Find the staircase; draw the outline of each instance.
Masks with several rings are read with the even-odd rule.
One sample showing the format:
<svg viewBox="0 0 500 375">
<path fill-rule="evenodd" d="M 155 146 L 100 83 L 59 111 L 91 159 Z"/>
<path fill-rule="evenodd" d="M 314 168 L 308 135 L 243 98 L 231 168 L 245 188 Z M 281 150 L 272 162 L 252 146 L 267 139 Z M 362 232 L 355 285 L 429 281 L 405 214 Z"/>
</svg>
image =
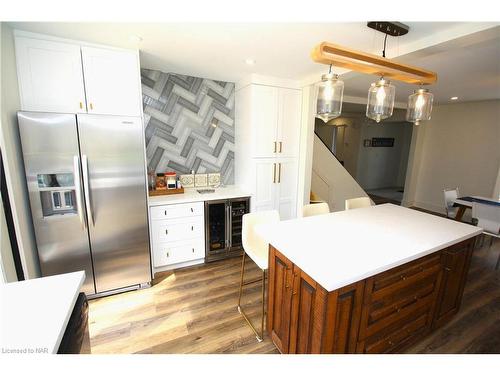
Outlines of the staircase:
<svg viewBox="0 0 500 375">
<path fill-rule="evenodd" d="M 315 132 L 314 141 L 313 161 L 311 187 L 311 192 L 322 200 L 328 203 L 332 212 L 345 210 L 345 200 L 348 199 L 362 197 L 369 197 L 366 193 L 344 167 L 332 152 Z"/>
</svg>

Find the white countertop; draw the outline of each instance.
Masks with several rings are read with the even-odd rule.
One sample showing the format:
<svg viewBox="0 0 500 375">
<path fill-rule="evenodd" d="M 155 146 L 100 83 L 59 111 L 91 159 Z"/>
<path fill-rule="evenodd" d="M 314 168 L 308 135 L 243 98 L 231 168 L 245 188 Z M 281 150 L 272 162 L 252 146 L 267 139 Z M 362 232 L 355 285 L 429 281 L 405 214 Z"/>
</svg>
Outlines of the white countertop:
<svg viewBox="0 0 500 375">
<path fill-rule="evenodd" d="M 332 291 L 437 251 L 481 233 L 482 229 L 474 226 L 414 210 L 390 204 L 384 204 L 375 206 L 280 222 L 275 224 L 258 226 L 255 231 L 328 291 Z"/>
<path fill-rule="evenodd" d="M 17 349 L 24 353 L 57 353 L 61 341 L 85 277 L 84 271 L 65 274 L 0 285 L 0 354 L 12 350 L 16 353 Z"/>
<path fill-rule="evenodd" d="M 197 192 L 198 189 L 209 189 L 209 187 L 193 188 L 185 188 L 184 194 L 179 194 L 149 197 L 149 206 L 155 206 L 169 204 L 186 203 L 206 201 L 212 200 L 227 199 L 250 196 L 250 195 L 238 187 L 233 185 L 224 187 L 215 188 L 215 192 L 202 194 Z"/>
</svg>

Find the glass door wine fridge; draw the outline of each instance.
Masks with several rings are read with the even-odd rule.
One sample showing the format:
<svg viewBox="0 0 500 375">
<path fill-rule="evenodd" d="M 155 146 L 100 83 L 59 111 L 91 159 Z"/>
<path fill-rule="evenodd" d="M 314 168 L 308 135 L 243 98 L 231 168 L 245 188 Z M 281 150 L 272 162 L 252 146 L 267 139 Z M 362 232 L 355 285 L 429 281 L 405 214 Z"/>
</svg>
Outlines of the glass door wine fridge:
<svg viewBox="0 0 500 375">
<path fill-rule="evenodd" d="M 206 201 L 205 204 L 206 246 L 206 262 L 213 261 L 228 257 L 240 255 L 242 248 L 242 218 L 244 214 L 249 212 L 251 198 L 247 197 L 233 199 Z"/>
</svg>

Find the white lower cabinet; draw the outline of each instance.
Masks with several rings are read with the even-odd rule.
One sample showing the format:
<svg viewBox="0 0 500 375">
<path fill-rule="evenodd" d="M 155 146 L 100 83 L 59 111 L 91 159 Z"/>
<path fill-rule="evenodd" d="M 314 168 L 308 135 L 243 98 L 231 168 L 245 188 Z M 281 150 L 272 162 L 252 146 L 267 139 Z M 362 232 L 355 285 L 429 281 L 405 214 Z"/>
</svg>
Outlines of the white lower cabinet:
<svg viewBox="0 0 500 375">
<path fill-rule="evenodd" d="M 296 217 L 296 207 L 298 176 L 298 162 L 296 158 L 263 158 L 254 160 L 255 171 L 253 211 L 258 211 L 275 210 L 279 211 L 281 220 L 288 220 Z"/>
<path fill-rule="evenodd" d="M 204 202 L 195 202 L 197 203 L 175 204 L 150 207 L 152 248 L 153 254 L 153 264 L 155 268 L 169 266 L 197 260 L 203 259 L 205 255 Z"/>
<path fill-rule="evenodd" d="M 203 237 L 193 240 L 162 243 L 158 243 L 154 248 L 154 267 L 161 267 L 191 261 L 198 259 L 204 258 L 205 254 L 205 245 Z"/>
</svg>

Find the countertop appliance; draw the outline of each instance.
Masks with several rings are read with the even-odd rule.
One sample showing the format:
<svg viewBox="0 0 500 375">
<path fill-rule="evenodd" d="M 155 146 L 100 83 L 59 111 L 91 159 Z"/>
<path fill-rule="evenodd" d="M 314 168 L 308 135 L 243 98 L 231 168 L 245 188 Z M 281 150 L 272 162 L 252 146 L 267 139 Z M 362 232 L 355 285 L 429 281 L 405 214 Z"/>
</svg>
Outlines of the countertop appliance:
<svg viewBox="0 0 500 375">
<path fill-rule="evenodd" d="M 87 273 L 82 290 L 88 295 L 103 295 L 141 287 L 150 284 L 151 273 L 146 195 L 147 189 L 145 165 L 143 125 L 140 117 L 30 112 L 18 112 L 18 118 L 29 196 L 41 270 L 44 276 L 83 270 Z"/>
<path fill-rule="evenodd" d="M 250 206 L 250 197 L 243 197 L 241 198 L 205 201 L 205 208 L 206 243 L 205 258 L 206 262 L 214 261 L 220 259 L 240 255 L 242 248 L 242 218 L 244 214 L 249 212 Z"/>
</svg>

